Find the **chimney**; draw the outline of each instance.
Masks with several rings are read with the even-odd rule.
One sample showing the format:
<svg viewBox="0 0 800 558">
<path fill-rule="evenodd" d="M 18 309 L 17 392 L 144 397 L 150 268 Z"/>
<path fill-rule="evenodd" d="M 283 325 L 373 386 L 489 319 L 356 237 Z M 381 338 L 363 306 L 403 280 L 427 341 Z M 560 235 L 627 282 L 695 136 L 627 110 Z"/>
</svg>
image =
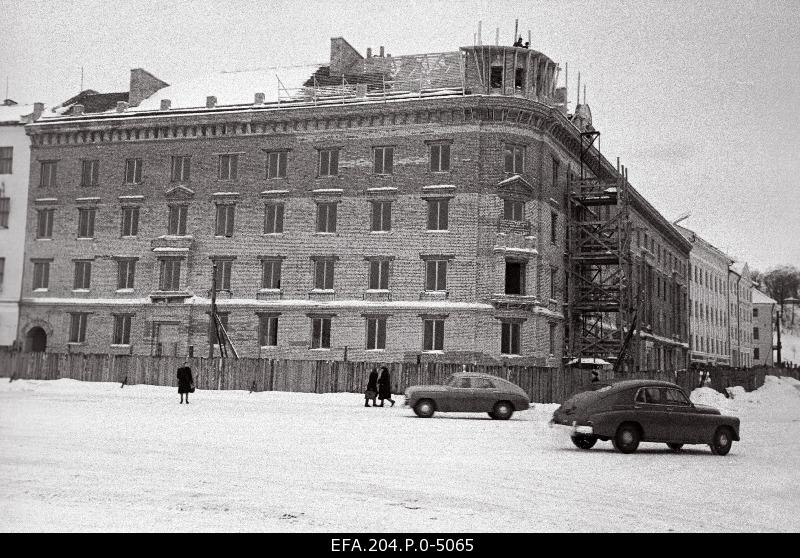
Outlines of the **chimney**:
<svg viewBox="0 0 800 558">
<path fill-rule="evenodd" d="M 85 106 L 81 104 L 77 104 L 73 106 L 73 115 L 83 115 Z"/>
<path fill-rule="evenodd" d="M 213 108 L 215 107 L 217 102 L 217 98 L 214 96 L 207 96 L 206 101 L 206 107 L 209 108 Z"/>
<path fill-rule="evenodd" d="M 264 104 L 265 100 L 265 94 L 262 92 L 257 92 L 256 94 L 255 92 L 254 104 L 259 105 L 260 105 Z"/>
<path fill-rule="evenodd" d="M 135 107 L 158 91 L 170 85 L 140 68 L 130 70 L 129 100 L 128 98 L 129 106 Z"/>
<path fill-rule="evenodd" d="M 367 58 L 371 58 L 372 56 L 372 48 L 370 47 L 368 47 L 366 51 L 366 56 Z"/>
<path fill-rule="evenodd" d="M 160 109 L 165 111 L 170 109 L 171 107 L 171 100 L 169 99 L 162 99 L 160 102 Z"/>
<path fill-rule="evenodd" d="M 384 46 L 380 46 L 379 49 L 379 55 L 380 57 L 384 57 Z"/>
<path fill-rule="evenodd" d="M 40 102 L 35 102 L 34 105 L 34 109 L 32 115 L 32 120 L 35 121 L 39 119 L 44 111 L 44 104 Z"/>
<path fill-rule="evenodd" d="M 119 112 L 123 112 L 129 107 L 129 103 L 128 103 L 124 101 L 118 101 L 116 107 L 116 111 Z"/>
</svg>

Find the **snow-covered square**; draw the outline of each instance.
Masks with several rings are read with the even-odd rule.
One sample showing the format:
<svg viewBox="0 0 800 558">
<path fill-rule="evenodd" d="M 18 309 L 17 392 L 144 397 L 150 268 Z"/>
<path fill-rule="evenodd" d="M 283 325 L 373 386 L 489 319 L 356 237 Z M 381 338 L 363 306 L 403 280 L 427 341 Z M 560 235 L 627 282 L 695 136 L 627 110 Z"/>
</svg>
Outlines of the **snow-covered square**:
<svg viewBox="0 0 800 558">
<path fill-rule="evenodd" d="M 741 418 L 741 440 L 726 457 L 714 457 L 707 446 L 690 446 L 675 455 L 662 444 L 643 443 L 634 455 L 622 455 L 603 442 L 587 452 L 574 447 L 566 436 L 546 424 L 556 406 L 542 403 L 503 422 L 477 414 L 438 414 L 430 419 L 419 419 L 399 399 L 396 407 L 364 408 L 361 395 L 226 391 L 197 391 L 188 405 L 179 405 L 175 388 L 120 384 L 0 379 L 0 531 L 165 531 L 526 532 L 549 531 L 800 531 L 800 381 L 768 377 L 765 385 L 753 393 L 734 388 L 730 400 L 706 387 L 692 393 L 693 401 L 713 404 Z"/>
</svg>

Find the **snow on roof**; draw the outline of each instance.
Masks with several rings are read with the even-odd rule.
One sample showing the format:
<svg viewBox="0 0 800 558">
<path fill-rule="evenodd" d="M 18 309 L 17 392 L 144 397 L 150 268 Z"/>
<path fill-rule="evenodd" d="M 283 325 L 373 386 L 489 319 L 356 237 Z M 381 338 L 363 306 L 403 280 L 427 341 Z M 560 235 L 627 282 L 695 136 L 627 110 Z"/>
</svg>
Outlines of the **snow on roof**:
<svg viewBox="0 0 800 558">
<path fill-rule="evenodd" d="M 767 295 L 757 289 L 753 289 L 752 294 L 752 302 L 755 304 L 776 304 L 777 302 Z"/>
<path fill-rule="evenodd" d="M 736 273 L 741 276 L 743 274 L 746 263 L 735 261 L 730 265 L 730 269 L 734 271 Z"/>
<path fill-rule="evenodd" d="M 3 123 L 11 123 L 10 122 L 22 124 L 21 119 L 24 116 L 32 114 L 34 111 L 34 104 L 28 104 L 4 105 L 0 104 L 0 122 Z"/>
<path fill-rule="evenodd" d="M 569 365 L 575 364 L 579 362 L 582 364 L 601 365 L 611 365 L 611 363 L 603 359 L 594 357 L 582 357 L 584 358 L 576 359 L 578 358 L 572 360 L 567 363 Z"/>
<path fill-rule="evenodd" d="M 322 64 L 285 67 L 270 67 L 253 70 L 219 72 L 205 76 L 200 76 L 168 86 L 158 91 L 139 105 L 128 110 L 134 112 L 160 110 L 161 99 L 170 99 L 172 109 L 185 108 L 206 108 L 206 98 L 211 95 L 217 98 L 217 106 L 240 105 L 254 105 L 255 93 L 264 93 L 266 103 L 278 101 L 279 97 L 279 88 L 286 88 L 280 94 L 282 100 L 298 93 L 298 89 L 320 68 Z"/>
</svg>

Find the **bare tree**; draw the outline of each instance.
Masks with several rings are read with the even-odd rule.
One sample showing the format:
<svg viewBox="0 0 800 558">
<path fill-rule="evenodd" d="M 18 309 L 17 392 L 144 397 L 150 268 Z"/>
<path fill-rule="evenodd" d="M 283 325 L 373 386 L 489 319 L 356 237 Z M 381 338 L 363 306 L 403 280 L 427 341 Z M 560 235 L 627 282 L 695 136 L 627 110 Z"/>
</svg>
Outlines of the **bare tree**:
<svg viewBox="0 0 800 558">
<path fill-rule="evenodd" d="M 784 265 L 775 268 L 764 274 L 763 278 L 768 294 L 782 306 L 787 298 L 798 298 L 798 293 L 800 290 L 800 270 L 794 266 Z M 784 324 L 788 316 L 781 316 Z"/>
</svg>

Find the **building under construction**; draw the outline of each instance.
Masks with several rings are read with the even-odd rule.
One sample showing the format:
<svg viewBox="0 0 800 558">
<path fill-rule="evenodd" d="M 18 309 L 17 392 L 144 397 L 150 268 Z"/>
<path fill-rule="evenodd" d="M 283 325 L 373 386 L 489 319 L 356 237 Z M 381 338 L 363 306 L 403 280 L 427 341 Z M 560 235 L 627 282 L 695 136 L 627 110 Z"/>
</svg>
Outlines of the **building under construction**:
<svg viewBox="0 0 800 558">
<path fill-rule="evenodd" d="M 568 216 L 566 266 L 568 277 L 567 284 L 565 337 L 567 362 L 611 363 L 615 372 L 633 372 L 647 370 L 675 370 L 687 367 L 688 341 L 688 287 L 687 278 L 690 244 L 628 183 L 626 168 L 610 169 L 607 161 L 599 156 L 594 160 L 595 168 L 589 171 L 591 164 L 586 157 L 588 149 L 600 134 L 588 125 L 581 133 L 581 176 L 567 185 Z"/>
</svg>

